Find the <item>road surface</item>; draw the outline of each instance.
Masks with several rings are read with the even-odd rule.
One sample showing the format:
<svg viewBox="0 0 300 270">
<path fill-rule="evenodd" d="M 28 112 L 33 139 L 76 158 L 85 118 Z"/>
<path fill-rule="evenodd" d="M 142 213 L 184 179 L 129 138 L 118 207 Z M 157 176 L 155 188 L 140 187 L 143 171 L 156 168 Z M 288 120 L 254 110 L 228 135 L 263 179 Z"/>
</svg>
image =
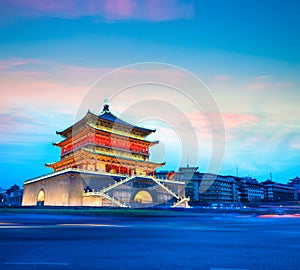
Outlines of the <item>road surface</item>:
<svg viewBox="0 0 300 270">
<path fill-rule="evenodd" d="M 300 269 L 300 218 L 279 216 L 265 218 L 222 215 L 205 215 L 195 214 L 161 217 L 153 216 L 141 217 L 119 216 L 106 217 L 96 216 L 92 217 L 80 216 L 33 214 L 0 214 L 0 269 L 126 269 L 272 269 Z"/>
</svg>

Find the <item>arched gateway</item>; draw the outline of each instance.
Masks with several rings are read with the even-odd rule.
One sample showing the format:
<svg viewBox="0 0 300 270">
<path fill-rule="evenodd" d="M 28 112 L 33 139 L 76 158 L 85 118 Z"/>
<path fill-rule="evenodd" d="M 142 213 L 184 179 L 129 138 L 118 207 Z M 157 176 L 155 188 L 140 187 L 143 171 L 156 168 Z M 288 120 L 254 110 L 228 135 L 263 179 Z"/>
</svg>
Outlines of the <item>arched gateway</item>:
<svg viewBox="0 0 300 270">
<path fill-rule="evenodd" d="M 152 203 L 153 201 L 152 197 L 150 193 L 144 190 L 140 190 L 142 191 L 137 192 L 134 197 L 134 201 L 137 202 L 145 204 Z"/>
<path fill-rule="evenodd" d="M 44 190 L 42 189 L 41 189 L 38 194 L 37 199 L 37 206 L 44 206 L 45 194 Z"/>
</svg>

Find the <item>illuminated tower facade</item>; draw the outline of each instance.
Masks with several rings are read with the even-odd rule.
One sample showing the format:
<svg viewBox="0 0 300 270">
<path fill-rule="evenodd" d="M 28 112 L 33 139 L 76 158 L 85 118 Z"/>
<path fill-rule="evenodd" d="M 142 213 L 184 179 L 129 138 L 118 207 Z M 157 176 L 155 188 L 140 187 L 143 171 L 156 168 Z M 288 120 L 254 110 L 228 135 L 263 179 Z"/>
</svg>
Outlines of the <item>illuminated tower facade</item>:
<svg viewBox="0 0 300 270">
<path fill-rule="evenodd" d="M 156 130 L 136 126 L 128 123 L 115 116 L 109 109 L 109 105 L 105 104 L 101 113 L 97 115 L 88 111 L 84 117 L 73 125 L 57 134 L 63 137 L 63 141 L 53 144 L 61 149 L 60 160 L 56 162 L 45 165 L 54 170 L 51 174 L 43 175 L 24 182 L 23 206 L 43 205 L 52 206 L 76 206 L 135 207 L 148 207 L 163 204 L 171 205 L 175 207 L 187 207 L 189 199 L 185 197 L 185 182 L 172 179 L 156 179 L 155 170 L 165 164 L 149 161 L 149 148 L 159 141 L 150 141 L 145 138 Z"/>
<path fill-rule="evenodd" d="M 146 140 L 146 137 L 156 131 L 154 130 L 132 125 L 120 119 L 110 112 L 108 104 L 105 104 L 100 115 L 96 115 L 88 111 L 86 115 L 79 121 L 73 125 L 62 131 L 56 133 L 64 138 L 61 142 L 53 144 L 61 148 L 61 157 L 60 161 L 46 165 L 54 170 L 54 172 L 70 168 L 91 171 L 102 172 L 125 175 L 154 175 L 155 169 L 164 165 L 164 163 L 157 163 L 149 161 L 149 148 L 159 142 Z"/>
</svg>

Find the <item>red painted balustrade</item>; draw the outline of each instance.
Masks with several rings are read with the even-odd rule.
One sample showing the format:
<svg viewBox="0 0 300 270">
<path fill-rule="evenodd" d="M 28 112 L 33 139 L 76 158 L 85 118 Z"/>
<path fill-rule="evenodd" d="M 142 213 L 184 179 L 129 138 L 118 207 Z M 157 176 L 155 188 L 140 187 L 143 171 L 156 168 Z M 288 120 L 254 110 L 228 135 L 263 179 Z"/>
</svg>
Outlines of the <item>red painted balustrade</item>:
<svg viewBox="0 0 300 270">
<path fill-rule="evenodd" d="M 63 155 L 72 151 L 86 144 L 91 143 L 101 146 L 105 146 L 109 147 L 122 149 L 126 150 L 130 150 L 132 152 L 148 154 L 149 152 L 148 148 L 131 142 L 126 142 L 109 138 L 97 136 L 93 136 L 95 137 L 85 137 L 73 144 L 68 146 L 61 149 L 61 155 Z"/>
</svg>

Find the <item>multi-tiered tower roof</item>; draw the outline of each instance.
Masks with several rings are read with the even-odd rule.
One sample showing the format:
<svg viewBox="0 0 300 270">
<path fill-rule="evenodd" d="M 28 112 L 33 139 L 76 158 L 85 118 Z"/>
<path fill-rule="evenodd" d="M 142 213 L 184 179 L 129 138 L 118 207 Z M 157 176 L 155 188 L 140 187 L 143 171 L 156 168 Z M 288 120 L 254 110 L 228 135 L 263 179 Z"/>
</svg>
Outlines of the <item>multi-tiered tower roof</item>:
<svg viewBox="0 0 300 270">
<path fill-rule="evenodd" d="M 136 126 L 126 122 L 115 116 L 109 109 L 109 105 L 105 104 L 101 113 L 97 115 L 88 111 L 86 115 L 79 121 L 73 125 L 62 131 L 56 133 L 64 138 L 61 142 L 53 144 L 61 148 L 61 157 L 60 161 L 45 165 L 48 167 L 53 168 L 54 172 L 72 168 L 83 170 L 129 175 L 154 175 L 154 170 L 162 166 L 166 163 L 157 163 L 149 161 L 149 148 L 159 142 L 157 141 L 150 141 L 145 138 L 156 130 Z"/>
</svg>

